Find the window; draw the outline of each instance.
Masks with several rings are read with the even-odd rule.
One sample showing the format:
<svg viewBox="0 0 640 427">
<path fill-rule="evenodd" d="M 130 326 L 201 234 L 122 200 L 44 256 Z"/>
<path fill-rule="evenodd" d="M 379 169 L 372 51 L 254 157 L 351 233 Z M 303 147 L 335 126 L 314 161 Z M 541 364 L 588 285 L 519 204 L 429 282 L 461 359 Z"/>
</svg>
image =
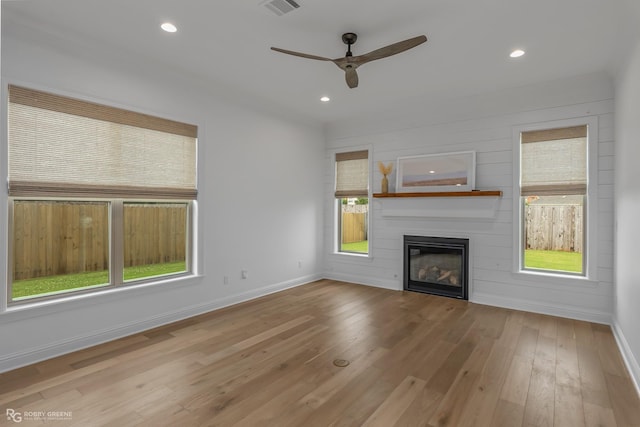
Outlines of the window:
<svg viewBox="0 0 640 427">
<path fill-rule="evenodd" d="M 585 276 L 587 257 L 587 231 L 588 159 L 588 125 L 525 131 L 520 133 L 520 177 L 521 269 L 526 270 Z"/>
<path fill-rule="evenodd" d="M 151 116 L 10 85 L 8 113 L 10 267 L 8 301 L 14 303 L 118 286 L 191 272 L 192 206 L 196 199 L 196 161 L 197 127 Z"/>
<path fill-rule="evenodd" d="M 109 203 L 100 201 L 85 201 L 21 200 L 13 200 L 12 216 L 13 220 L 11 247 L 13 258 L 13 271 L 10 301 L 18 301 L 44 295 L 52 295 L 79 289 L 88 289 L 109 286 Z"/>
<path fill-rule="evenodd" d="M 368 239 L 368 230 L 369 208 L 368 200 L 369 176 L 368 150 L 361 151 L 336 153 L 336 186 L 335 195 L 337 202 L 338 223 L 337 248 L 338 252 L 361 254 L 369 254 Z"/>
<path fill-rule="evenodd" d="M 123 207 L 123 223 L 124 227 L 123 240 L 124 245 L 123 249 L 124 261 L 123 281 L 128 281 L 175 273 L 188 272 L 187 255 L 189 203 L 158 203 L 124 202 Z"/>
</svg>

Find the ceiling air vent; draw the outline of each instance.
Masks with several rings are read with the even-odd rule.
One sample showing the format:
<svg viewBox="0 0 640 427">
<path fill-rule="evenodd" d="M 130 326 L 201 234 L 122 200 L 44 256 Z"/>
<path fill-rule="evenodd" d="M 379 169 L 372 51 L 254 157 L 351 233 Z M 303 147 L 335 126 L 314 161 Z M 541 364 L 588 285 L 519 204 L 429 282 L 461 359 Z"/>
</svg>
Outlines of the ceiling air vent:
<svg viewBox="0 0 640 427">
<path fill-rule="evenodd" d="M 293 0 L 267 0 L 262 3 L 267 9 L 279 16 L 281 16 L 294 10 L 300 7 L 298 3 Z"/>
</svg>

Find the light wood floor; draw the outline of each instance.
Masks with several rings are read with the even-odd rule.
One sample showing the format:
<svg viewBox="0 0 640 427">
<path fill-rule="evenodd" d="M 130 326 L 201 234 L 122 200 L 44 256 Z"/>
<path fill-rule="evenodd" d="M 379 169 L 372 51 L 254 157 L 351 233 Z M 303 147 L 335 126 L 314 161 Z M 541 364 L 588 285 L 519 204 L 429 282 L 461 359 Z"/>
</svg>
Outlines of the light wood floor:
<svg viewBox="0 0 640 427">
<path fill-rule="evenodd" d="M 473 304 L 464 301 L 323 280 L 0 375 L 0 425 L 18 425 L 4 417 L 5 407 L 20 411 L 71 411 L 71 420 L 53 421 L 46 425 L 175 426 L 448 426 L 640 426 L 640 400 L 628 375 L 608 326 Z M 349 360 L 348 367 L 335 367 L 334 359 Z"/>
</svg>

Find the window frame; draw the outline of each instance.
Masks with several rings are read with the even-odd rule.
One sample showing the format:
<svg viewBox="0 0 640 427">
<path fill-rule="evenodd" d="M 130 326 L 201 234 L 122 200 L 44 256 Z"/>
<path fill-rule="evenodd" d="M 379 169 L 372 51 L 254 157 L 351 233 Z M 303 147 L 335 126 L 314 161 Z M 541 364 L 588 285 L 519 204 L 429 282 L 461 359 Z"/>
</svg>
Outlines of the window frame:
<svg viewBox="0 0 640 427">
<path fill-rule="evenodd" d="M 598 202 L 598 147 L 599 141 L 598 116 L 585 116 L 566 119 L 541 122 L 520 125 L 512 127 L 513 159 L 513 242 L 514 253 L 512 270 L 514 274 L 530 279 L 543 281 L 553 278 L 570 283 L 577 281 L 597 281 Z M 521 183 L 521 133 L 524 132 L 578 126 L 587 125 L 587 144 L 586 148 L 587 164 L 587 190 L 584 196 L 583 249 L 583 272 L 579 273 L 527 268 L 524 267 L 524 204 L 520 193 Z"/>
<path fill-rule="evenodd" d="M 152 283 L 165 278 L 174 278 L 190 276 L 194 274 L 193 259 L 193 248 L 195 237 L 193 225 L 195 200 L 188 201 L 184 200 L 152 199 L 143 199 L 139 200 L 125 199 L 118 199 L 116 205 L 117 209 L 121 209 L 119 213 L 121 217 L 120 225 L 124 226 L 124 203 L 151 203 L 174 204 L 186 204 L 185 233 L 185 271 L 146 277 L 147 278 L 124 280 L 124 265 L 121 268 L 122 275 L 117 276 L 122 283 L 118 286 L 123 287 L 139 284 Z M 124 233 L 120 232 L 118 237 L 122 240 L 122 244 L 120 248 L 122 256 L 117 258 L 124 264 Z"/>
<path fill-rule="evenodd" d="M 0 263 L 5 266 L 4 284 L 5 292 L 0 292 L 0 315 L 33 313 L 26 316 L 38 315 L 46 307 L 51 307 L 46 312 L 56 312 L 71 303 L 78 303 L 86 297 L 108 298 L 108 294 L 114 296 L 125 290 L 129 294 L 142 291 L 150 286 L 155 287 L 165 285 L 196 283 L 192 280 L 202 276 L 204 270 L 202 261 L 203 251 L 202 241 L 197 235 L 201 219 L 197 195 L 192 199 L 154 198 L 134 197 L 119 200 L 130 202 L 186 203 L 188 207 L 185 256 L 186 271 L 126 281 L 122 280 L 122 285 L 115 286 L 111 283 L 113 258 L 111 243 L 113 228 L 110 223 L 109 273 L 110 281 L 108 285 L 75 290 L 17 301 L 11 299 L 13 268 L 13 249 L 11 245 L 13 238 L 13 200 L 103 201 L 112 202 L 116 198 L 86 197 L 35 197 L 9 196 L 9 189 L 7 185 L 0 199 L 0 212 L 6 213 L 5 219 L 0 220 L 0 238 L 4 238 L 5 244 L 0 246 Z M 117 104 L 93 97 L 89 97 L 76 92 L 62 91 L 27 82 L 13 80 L 5 82 L 1 89 L 0 121 L 8 125 L 9 86 L 15 85 L 60 96 L 102 105 L 106 107 L 125 110 L 138 114 L 161 118 L 157 111 L 150 111 L 129 105 Z M 9 177 L 8 155 L 9 149 L 8 130 L 6 125 L 5 130 L 0 137 L 0 175 Z M 196 188 L 201 186 L 199 177 L 200 173 L 198 166 L 202 155 L 201 137 L 204 133 L 204 127 L 196 121 L 177 118 L 186 122 L 192 122 L 198 129 L 196 140 Z M 110 202 L 109 213 L 109 221 L 112 217 Z M 120 264 L 125 264 L 121 259 Z"/>
<path fill-rule="evenodd" d="M 348 197 L 343 198 L 336 198 L 337 208 L 336 210 L 337 214 L 337 222 L 336 249 L 336 253 L 340 254 L 360 256 L 369 256 L 371 247 L 368 245 L 368 250 L 366 253 L 362 252 L 359 252 L 342 250 L 342 242 L 341 244 L 343 227 L 342 212 L 342 199 L 348 199 Z M 368 212 L 366 217 L 367 219 L 367 241 L 369 241 L 369 229 L 370 217 L 369 212 L 370 206 L 369 206 L 371 199 L 367 197 L 368 200 L 367 207 Z"/>
<path fill-rule="evenodd" d="M 372 191 L 371 179 L 372 175 L 372 146 L 359 146 L 357 147 L 351 147 L 347 149 L 336 150 L 331 153 L 332 159 L 331 166 L 332 164 L 333 187 L 331 197 L 333 200 L 334 223 L 332 236 L 333 255 L 361 258 L 372 258 L 372 244 L 371 246 L 372 237 L 371 233 L 372 229 L 372 217 L 371 213 Z M 367 193 L 369 214 L 367 216 L 367 237 L 369 244 L 367 253 L 345 251 L 341 251 L 342 223 L 342 205 L 341 200 L 348 197 L 337 198 L 335 195 L 337 163 L 336 156 L 338 154 L 358 151 L 367 151 L 368 173 L 368 184 Z"/>
<path fill-rule="evenodd" d="M 8 308 L 18 306 L 27 305 L 44 301 L 56 301 L 83 294 L 96 294 L 110 290 L 154 283 L 168 279 L 173 279 L 194 276 L 193 254 L 194 250 L 194 236 L 193 232 L 194 208 L 195 201 L 162 199 L 128 199 L 88 198 L 18 197 L 8 197 L 8 218 L 7 225 L 8 233 L 7 250 L 6 303 Z M 37 295 L 19 300 L 14 301 L 12 296 L 13 286 L 13 269 L 14 201 L 90 202 L 96 202 L 107 203 L 108 213 L 109 264 L 108 269 L 109 283 L 61 291 L 53 293 Z M 185 229 L 185 271 L 128 280 L 124 280 L 124 203 L 172 203 L 185 204 L 187 209 Z"/>
</svg>

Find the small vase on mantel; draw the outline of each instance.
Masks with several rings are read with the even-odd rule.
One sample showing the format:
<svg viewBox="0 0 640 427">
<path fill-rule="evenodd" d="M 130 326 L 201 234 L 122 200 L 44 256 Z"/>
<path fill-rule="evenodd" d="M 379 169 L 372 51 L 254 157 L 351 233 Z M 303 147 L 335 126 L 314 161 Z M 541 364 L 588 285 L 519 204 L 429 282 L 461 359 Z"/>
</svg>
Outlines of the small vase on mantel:
<svg viewBox="0 0 640 427">
<path fill-rule="evenodd" d="M 386 175 L 383 175 L 383 177 L 381 183 L 381 193 L 385 194 L 388 193 L 388 180 Z"/>
<path fill-rule="evenodd" d="M 390 163 L 386 166 L 381 162 L 379 160 L 378 165 L 380 171 L 383 176 L 381 183 L 381 193 L 385 194 L 388 193 L 388 180 L 387 175 L 390 174 L 394 163 Z"/>
</svg>

